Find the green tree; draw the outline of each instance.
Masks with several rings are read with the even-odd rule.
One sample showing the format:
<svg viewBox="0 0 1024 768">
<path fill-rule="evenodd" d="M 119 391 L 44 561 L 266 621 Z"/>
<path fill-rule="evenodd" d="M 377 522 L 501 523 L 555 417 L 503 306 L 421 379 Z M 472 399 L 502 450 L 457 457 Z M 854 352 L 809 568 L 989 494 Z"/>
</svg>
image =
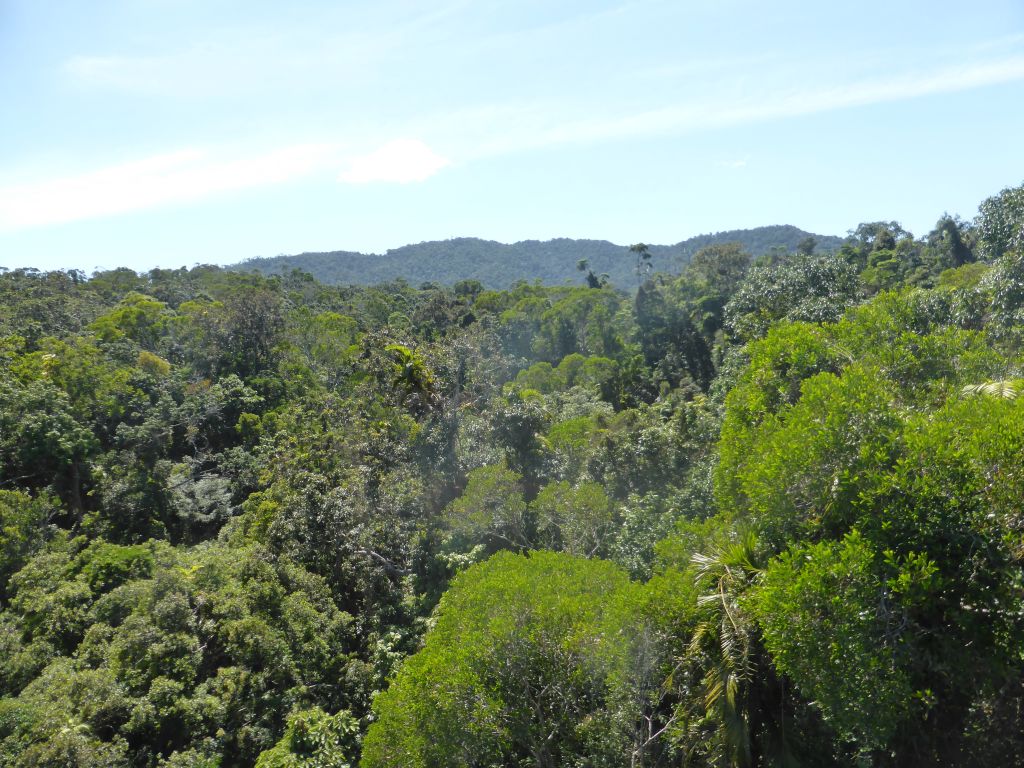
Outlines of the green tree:
<svg viewBox="0 0 1024 768">
<path fill-rule="evenodd" d="M 575 487 L 564 481 L 545 486 L 531 504 L 541 542 L 552 549 L 560 549 L 577 556 L 590 557 L 602 555 L 606 552 L 614 530 L 614 509 L 602 486 L 592 482 L 584 482 Z"/>
<path fill-rule="evenodd" d="M 752 269 L 725 308 L 725 331 L 741 342 L 763 336 L 773 322 L 783 319 L 813 322 L 831 322 L 837 320 L 845 309 L 855 303 L 860 297 L 860 284 L 856 268 L 838 256 L 822 255 L 796 258 L 775 266 L 759 266 Z"/>
<path fill-rule="evenodd" d="M 629 252 L 635 256 L 636 260 L 635 272 L 638 281 L 638 285 L 642 283 L 645 276 L 650 272 L 652 255 L 649 246 L 643 243 L 637 243 L 629 246 Z"/>
<path fill-rule="evenodd" d="M 8 581 L 44 543 L 50 530 L 49 519 L 57 511 L 51 499 L 44 496 L 35 498 L 19 491 L 0 491 L 0 605 L 6 603 Z"/>
<path fill-rule="evenodd" d="M 772 562 L 764 574 L 763 580 L 745 595 L 744 606 L 757 620 L 774 664 L 823 715 L 842 741 L 856 743 L 865 754 L 886 747 L 910 707 L 913 694 L 906 670 L 899 665 L 901 608 L 898 595 L 887 585 L 868 543 L 854 531 L 841 541 L 797 546 Z M 933 567 L 925 561 L 915 576 L 927 580 Z"/>
<path fill-rule="evenodd" d="M 440 604 L 437 622 L 427 636 L 423 649 L 405 663 L 391 687 L 374 701 L 376 719 L 364 740 L 363 766 L 424 765 L 532 764 L 541 768 L 577 764 L 608 766 L 630 764 L 636 712 L 617 707 L 616 686 L 628 679 L 635 638 L 632 622 L 638 588 L 612 565 L 596 560 L 581 560 L 555 553 L 533 553 L 529 557 L 503 553 L 460 574 Z"/>
<path fill-rule="evenodd" d="M 289 718 L 285 734 L 274 747 L 261 753 L 254 768 L 351 768 L 357 749 L 358 722 L 346 710 L 330 716 L 318 708 L 293 713 Z"/>
<path fill-rule="evenodd" d="M 447 525 L 456 543 L 465 551 L 480 544 L 489 553 L 505 547 L 517 550 L 529 548 L 535 537 L 533 517 L 523 497 L 520 482 L 522 477 L 504 465 L 488 465 L 469 472 L 467 484 L 461 496 L 450 504 L 445 514 Z"/>
<path fill-rule="evenodd" d="M 975 221 L 982 257 L 989 261 L 993 261 L 1012 251 L 1019 253 L 1024 250 L 1024 185 L 1005 189 L 998 194 L 988 198 L 980 204 L 978 217 Z"/>
<path fill-rule="evenodd" d="M 752 259 L 751 255 L 745 251 L 740 243 L 726 243 L 708 246 L 700 250 L 694 255 L 686 269 L 686 276 L 703 284 L 707 290 L 727 300 L 739 286 L 751 265 Z"/>
</svg>

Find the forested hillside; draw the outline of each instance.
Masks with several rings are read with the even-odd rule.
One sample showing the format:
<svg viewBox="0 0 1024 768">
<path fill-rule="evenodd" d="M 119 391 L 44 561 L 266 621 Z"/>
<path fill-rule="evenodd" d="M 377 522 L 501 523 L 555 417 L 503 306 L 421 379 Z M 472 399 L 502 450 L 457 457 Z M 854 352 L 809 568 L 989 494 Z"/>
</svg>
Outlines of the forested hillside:
<svg viewBox="0 0 1024 768">
<path fill-rule="evenodd" d="M 892 222 L 863 223 L 837 250 L 753 256 L 737 243 L 708 243 L 675 275 L 648 273 L 641 251 L 616 255 L 641 271 L 603 282 L 594 256 L 583 286 L 523 281 L 503 291 L 433 275 L 421 290 L 402 280 L 369 287 L 328 285 L 296 270 L 274 277 L 217 268 L 83 273 L 13 270 L 0 278 L 0 765 L 109 768 L 591 766 L 1024 766 L 1024 570 L 1024 186 L 991 196 L 972 223 L 945 216 L 919 239 Z"/>
<path fill-rule="evenodd" d="M 402 278 L 414 286 L 430 281 L 450 286 L 463 279 L 478 280 L 484 287 L 506 289 L 521 280 L 540 280 L 546 284 L 581 283 L 584 279 L 578 268 L 579 260 L 585 260 L 595 275 L 605 275 L 612 284 L 624 288 L 636 285 L 635 260 L 628 248 L 605 241 L 562 239 L 505 244 L 473 238 L 460 238 L 445 241 L 427 242 L 393 249 L 381 255 L 339 251 L 252 259 L 236 266 L 241 271 L 256 270 L 264 274 L 284 274 L 297 268 L 328 284 L 372 285 Z M 841 238 L 811 234 L 792 226 L 771 226 L 701 235 L 670 246 L 649 245 L 651 267 L 656 271 L 678 274 L 702 247 L 735 242 L 755 258 L 774 251 L 793 252 L 799 248 L 832 251 L 842 244 Z"/>
</svg>

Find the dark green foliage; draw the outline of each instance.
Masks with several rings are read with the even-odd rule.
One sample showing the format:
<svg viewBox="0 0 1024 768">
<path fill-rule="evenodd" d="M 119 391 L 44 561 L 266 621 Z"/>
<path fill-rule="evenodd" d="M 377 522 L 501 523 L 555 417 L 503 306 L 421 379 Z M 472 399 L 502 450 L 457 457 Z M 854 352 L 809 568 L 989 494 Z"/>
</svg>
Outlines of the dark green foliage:
<svg viewBox="0 0 1024 768">
<path fill-rule="evenodd" d="M 29 717 L 28 723 L 12 720 L 0 725 L 0 755 L 20 742 L 45 750 L 57 748 L 61 734 L 31 720 L 36 711 L 55 711 L 70 727 L 129 748 L 136 764 L 171 756 L 172 752 L 212 742 L 228 762 L 251 764 L 262 749 L 271 747 L 289 709 L 317 700 L 337 709 L 360 695 L 361 665 L 350 660 L 350 617 L 336 609 L 323 582 L 291 564 L 254 549 L 207 548 L 193 553 L 176 552 L 167 547 L 119 547 L 98 541 L 75 554 L 76 541 L 42 556 L 16 579 L 10 613 L 28 644 L 46 642 L 58 653 L 34 681 L 5 703 L 12 718 Z M 57 562 L 66 563 L 57 581 L 45 582 Z"/>
<path fill-rule="evenodd" d="M 714 374 L 714 369 L 709 342 L 694 325 L 685 305 L 675 304 L 658 285 L 650 282 L 640 286 L 636 297 L 635 312 L 640 344 L 646 365 L 654 369 L 659 379 L 671 390 L 688 380 L 701 390 L 706 390 Z"/>
<path fill-rule="evenodd" d="M 51 500 L 44 497 L 33 498 L 23 492 L 13 491 L 0 491 L 0 603 L 6 603 L 8 583 L 12 575 L 18 571 L 32 554 L 41 547 L 50 532 L 49 517 L 57 511 Z"/>
</svg>

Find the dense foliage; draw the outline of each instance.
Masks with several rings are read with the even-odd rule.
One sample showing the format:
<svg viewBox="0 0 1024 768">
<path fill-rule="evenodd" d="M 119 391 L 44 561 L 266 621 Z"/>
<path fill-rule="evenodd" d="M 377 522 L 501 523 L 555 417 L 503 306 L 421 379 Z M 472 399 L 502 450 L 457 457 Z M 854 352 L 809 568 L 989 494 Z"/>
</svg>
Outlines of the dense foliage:
<svg viewBox="0 0 1024 768">
<path fill-rule="evenodd" d="M 175 767 L 425 766 L 1024 766 L 1019 714 L 1024 705 L 1024 396 L 1024 187 L 986 199 L 974 223 L 945 216 L 921 239 L 890 222 L 864 223 L 832 251 L 807 242 L 755 258 L 740 244 L 708 242 L 679 274 L 645 274 L 647 246 L 622 253 L 624 281 L 604 281 L 590 264 L 587 285 L 517 284 L 492 291 L 473 279 L 442 285 L 328 286 L 297 270 L 276 277 L 218 269 L 0 274 L 0 765 Z"/>
</svg>

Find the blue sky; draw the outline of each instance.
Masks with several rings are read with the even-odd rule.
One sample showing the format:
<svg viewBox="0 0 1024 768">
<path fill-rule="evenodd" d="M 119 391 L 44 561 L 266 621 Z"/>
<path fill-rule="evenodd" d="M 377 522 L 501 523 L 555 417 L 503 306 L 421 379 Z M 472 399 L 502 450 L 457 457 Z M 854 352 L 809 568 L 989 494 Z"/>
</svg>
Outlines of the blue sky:
<svg viewBox="0 0 1024 768">
<path fill-rule="evenodd" d="M 655 0 L 628 2 L 334 0 L 0 0 L 0 266 L 83 269 L 229 263 L 259 255 L 340 249 L 378 252 L 412 242 L 470 235 L 503 241 L 574 237 L 669 244 L 703 232 L 786 222 L 826 234 L 842 234 L 864 220 L 894 219 L 921 236 L 945 211 L 972 218 L 981 199 L 1024 180 L 1024 4 L 1019 0 L 864 0 L 859 3 Z"/>
</svg>

